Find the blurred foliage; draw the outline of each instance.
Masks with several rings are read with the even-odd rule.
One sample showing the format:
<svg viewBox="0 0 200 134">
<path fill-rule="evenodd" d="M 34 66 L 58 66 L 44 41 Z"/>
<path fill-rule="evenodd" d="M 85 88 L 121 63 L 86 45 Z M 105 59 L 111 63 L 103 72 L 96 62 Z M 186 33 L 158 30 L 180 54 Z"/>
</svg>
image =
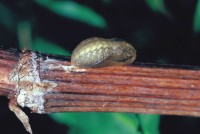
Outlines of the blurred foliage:
<svg viewBox="0 0 200 134">
<path fill-rule="evenodd" d="M 6 28 L 11 31 L 13 31 L 13 29 L 15 29 L 16 24 L 14 23 L 16 23 L 15 19 L 15 15 L 14 14 L 7 6 L 2 3 L 0 3 L 0 16 L 1 20 L 0 18 L 0 23 Z"/>
<path fill-rule="evenodd" d="M 136 114 L 124 113 L 95 113 L 91 112 L 93 113 L 61 113 L 51 114 L 51 117 L 57 121 L 68 126 L 70 126 L 70 130 L 69 133 L 72 134 L 122 134 L 159 134 L 158 130 L 159 122 L 159 116 L 157 115 L 141 115 L 137 116 Z M 139 129 L 141 126 L 142 130 Z M 140 127 L 140 123 L 141 121 L 141 125 Z"/>
<path fill-rule="evenodd" d="M 6 0 L 0 1 L 0 42 L 3 44 L 10 44 L 11 47 L 23 48 L 37 50 L 42 52 L 69 56 L 72 49 L 82 40 L 88 37 L 94 36 L 111 37 L 117 37 L 124 38 L 131 42 L 134 42 L 139 56 L 137 60 L 144 62 L 148 61 L 167 63 L 175 63 L 200 64 L 198 60 L 200 48 L 200 0 L 193 0 L 189 1 L 185 0 L 180 1 L 154 0 L 145 0 L 141 1 L 133 0 L 95 0 L 93 1 L 85 0 L 18 0 L 14 1 Z M 156 115 L 121 113 L 59 113 L 49 115 L 56 121 L 69 127 L 69 134 L 123 134 L 159 134 L 159 126 L 160 116 Z"/>
<path fill-rule="evenodd" d="M 200 31 L 200 0 L 197 0 L 197 2 L 194 16 L 193 29 L 195 33 L 199 33 Z"/>
<path fill-rule="evenodd" d="M 61 55 L 70 56 L 71 54 L 71 53 L 60 46 L 57 45 L 57 44 L 50 42 L 47 40 L 43 38 L 37 37 L 36 39 L 35 37 L 33 48 L 31 49 L 36 50 L 44 53 L 48 53 Z M 47 49 L 50 48 L 52 49 Z"/>
<path fill-rule="evenodd" d="M 138 114 L 140 122 L 141 127 L 143 132 L 143 134 L 159 134 L 159 130 L 160 116 L 156 115 L 142 114 Z"/>
<path fill-rule="evenodd" d="M 163 0 L 145 0 L 147 4 L 154 12 L 161 13 L 168 16 L 169 14 L 169 13 L 166 7 L 165 6 L 165 1 Z"/>
<path fill-rule="evenodd" d="M 26 48 L 27 49 L 33 49 L 33 47 L 32 42 L 33 44 L 32 37 L 32 25 L 30 21 L 19 21 L 17 25 L 17 33 L 19 45 L 20 49 Z"/>
<path fill-rule="evenodd" d="M 103 0 L 101 1 L 105 4 L 109 4 L 113 1 L 111 0 Z"/>
<path fill-rule="evenodd" d="M 54 12 L 64 17 L 71 18 L 69 19 L 74 19 L 88 24 L 92 26 L 98 27 L 101 28 L 105 28 L 107 24 L 106 25 L 106 20 L 100 15 L 90 8 L 86 6 L 84 6 L 75 2 L 70 0 L 71 1 L 61 1 L 43 0 L 36 0 L 37 3 L 47 8 L 53 12 Z"/>
</svg>

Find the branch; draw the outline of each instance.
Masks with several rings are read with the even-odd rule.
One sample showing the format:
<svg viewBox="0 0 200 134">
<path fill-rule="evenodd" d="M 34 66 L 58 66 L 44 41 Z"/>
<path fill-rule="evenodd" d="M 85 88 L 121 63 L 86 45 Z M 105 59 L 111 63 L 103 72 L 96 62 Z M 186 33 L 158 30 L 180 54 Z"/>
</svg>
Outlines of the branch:
<svg viewBox="0 0 200 134">
<path fill-rule="evenodd" d="M 18 96 L 14 97 L 17 104 L 23 107 L 24 106 L 28 107 L 37 113 L 68 112 L 68 111 L 83 112 L 93 111 L 102 112 L 126 112 L 143 113 L 162 114 L 181 115 L 200 116 L 199 106 L 200 108 L 200 72 L 197 67 L 178 66 L 160 66 L 152 64 L 152 65 L 137 63 L 132 66 L 115 66 L 111 67 L 80 70 L 69 71 L 69 67 L 70 63 L 68 58 L 60 56 L 42 54 L 30 51 L 22 52 L 21 57 L 19 52 L 16 51 L 0 50 L 0 95 L 5 96 L 12 99 L 13 94 Z M 41 103 L 33 106 L 22 104 L 23 102 L 19 101 L 20 91 L 16 88 L 20 86 L 27 91 L 37 89 L 41 90 L 43 94 L 37 98 L 42 97 L 43 102 L 37 101 L 35 102 Z M 26 81 L 27 76 L 22 77 L 17 82 L 12 79 L 13 77 L 26 75 L 27 71 L 21 71 L 24 70 L 29 70 L 34 65 L 30 64 L 23 69 L 22 61 L 26 64 L 24 57 L 28 57 L 25 59 L 30 62 L 30 59 L 35 60 L 36 66 L 39 76 L 40 81 L 32 80 Z M 29 96 L 34 92 L 28 92 L 31 93 L 24 97 Z M 35 57 L 31 57 L 33 53 L 35 54 Z M 12 75 L 14 71 L 16 76 Z M 30 83 L 32 84 L 30 89 Z M 34 73 L 34 78 L 36 77 Z"/>
</svg>

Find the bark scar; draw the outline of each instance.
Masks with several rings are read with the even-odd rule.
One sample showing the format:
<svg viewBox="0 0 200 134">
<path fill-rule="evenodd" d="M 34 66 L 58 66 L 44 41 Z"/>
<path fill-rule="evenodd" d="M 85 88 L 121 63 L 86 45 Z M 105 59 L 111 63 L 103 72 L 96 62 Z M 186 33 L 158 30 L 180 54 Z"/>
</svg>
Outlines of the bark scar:
<svg viewBox="0 0 200 134">
<path fill-rule="evenodd" d="M 45 113 L 44 109 L 44 105 L 43 105 L 45 101 L 43 98 L 44 95 L 50 92 L 52 92 L 53 88 L 57 86 L 57 84 L 53 82 L 47 81 L 42 81 L 39 76 L 40 72 L 40 62 L 42 59 L 38 57 L 36 53 L 35 52 L 27 51 L 23 51 L 23 52 L 20 57 L 19 61 L 17 65 L 13 70 L 10 75 L 9 78 L 11 82 L 15 82 L 16 84 L 14 97 L 10 97 L 17 103 L 13 103 L 10 106 L 11 111 L 13 111 L 23 124 L 25 126 L 26 130 L 32 133 L 29 123 L 25 114 L 17 105 L 21 106 L 22 107 L 26 107 L 30 108 L 33 112 L 38 113 Z"/>
</svg>

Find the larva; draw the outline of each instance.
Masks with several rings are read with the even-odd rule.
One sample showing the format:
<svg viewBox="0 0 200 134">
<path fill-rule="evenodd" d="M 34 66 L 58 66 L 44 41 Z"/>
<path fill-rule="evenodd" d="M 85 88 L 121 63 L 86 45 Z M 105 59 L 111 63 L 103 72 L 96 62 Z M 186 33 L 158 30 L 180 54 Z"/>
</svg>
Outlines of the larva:
<svg viewBox="0 0 200 134">
<path fill-rule="evenodd" d="M 130 44 L 124 41 L 116 39 L 106 39 L 98 37 L 91 37 L 93 38 L 89 38 L 81 42 L 74 50 L 72 54 L 71 61 L 71 65 L 76 68 L 94 68 L 111 66 L 120 65 L 127 65 L 132 63 L 136 58 L 136 51 L 134 47 Z"/>
</svg>

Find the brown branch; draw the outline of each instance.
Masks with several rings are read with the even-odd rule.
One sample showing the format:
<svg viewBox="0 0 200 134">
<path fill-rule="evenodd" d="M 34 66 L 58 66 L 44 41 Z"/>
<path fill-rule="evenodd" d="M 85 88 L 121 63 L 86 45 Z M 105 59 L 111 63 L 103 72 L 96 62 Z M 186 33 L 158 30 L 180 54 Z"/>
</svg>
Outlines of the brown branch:
<svg viewBox="0 0 200 134">
<path fill-rule="evenodd" d="M 175 66 L 155 67 L 155 65 L 139 64 L 131 66 L 115 66 L 111 67 L 82 70 L 76 70 L 72 72 L 69 71 L 65 68 L 70 65 L 69 58 L 65 58 L 61 56 L 46 55 L 37 53 L 37 58 L 35 58 L 37 62 L 37 68 L 39 71 L 39 76 L 42 84 L 43 90 L 46 90 L 44 83 L 53 83 L 57 85 L 50 91 L 45 92 L 44 97 L 44 113 L 74 111 L 78 112 L 83 111 L 81 112 L 95 111 L 99 112 L 103 111 L 108 112 L 124 112 L 145 113 L 162 114 L 183 115 L 200 116 L 200 72 L 197 67 L 188 67 L 184 66 L 178 67 Z M 16 90 L 17 83 L 10 80 L 11 73 L 20 61 L 19 53 L 15 51 L 10 51 L 0 50 L 0 95 L 11 97 Z M 38 112 L 38 110 L 32 107 L 33 112 Z M 23 81 L 21 84 L 27 83 Z"/>
<path fill-rule="evenodd" d="M 6 96 L 8 97 L 11 92 L 12 92 L 15 87 L 15 84 L 10 82 L 9 79 L 9 75 L 12 70 L 13 70 L 17 63 L 19 59 L 19 54 L 15 51 L 11 51 L 13 50 L 8 51 L 2 50 L 0 48 L 0 95 Z"/>
</svg>

